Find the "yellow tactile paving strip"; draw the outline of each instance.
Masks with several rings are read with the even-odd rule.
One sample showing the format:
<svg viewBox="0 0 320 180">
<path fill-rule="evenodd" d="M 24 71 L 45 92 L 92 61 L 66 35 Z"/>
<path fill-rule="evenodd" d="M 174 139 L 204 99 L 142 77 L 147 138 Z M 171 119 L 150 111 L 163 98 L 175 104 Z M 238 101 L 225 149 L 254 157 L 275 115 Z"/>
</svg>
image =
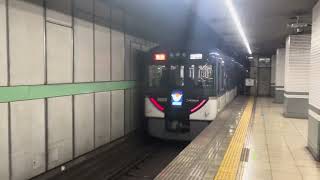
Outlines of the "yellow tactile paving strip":
<svg viewBox="0 0 320 180">
<path fill-rule="evenodd" d="M 235 180 L 236 178 L 240 162 L 242 150 L 245 142 L 247 133 L 249 126 L 254 105 L 254 97 L 250 97 L 248 101 L 247 105 L 242 115 L 238 126 L 225 154 L 222 162 L 214 179 L 215 180 Z"/>
</svg>

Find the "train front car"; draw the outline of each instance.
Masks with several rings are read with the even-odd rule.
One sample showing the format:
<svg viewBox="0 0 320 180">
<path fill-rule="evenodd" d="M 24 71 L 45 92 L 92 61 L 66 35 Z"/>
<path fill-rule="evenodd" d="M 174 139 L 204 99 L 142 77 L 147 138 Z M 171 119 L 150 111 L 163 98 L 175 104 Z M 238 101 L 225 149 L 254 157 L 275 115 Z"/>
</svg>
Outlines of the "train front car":
<svg viewBox="0 0 320 180">
<path fill-rule="evenodd" d="M 206 126 L 216 118 L 218 111 L 227 103 L 226 97 L 223 104 L 219 96 L 227 94 L 227 86 L 226 79 L 227 75 L 226 64 L 224 57 L 219 51 L 208 52 L 188 51 L 171 51 L 158 49 L 150 52 L 147 59 L 147 63 L 145 91 L 145 109 L 146 125 L 149 135 L 163 139 L 184 140 L 191 140 L 197 136 Z M 234 92 L 228 99 L 233 99 L 236 93 Z"/>
</svg>

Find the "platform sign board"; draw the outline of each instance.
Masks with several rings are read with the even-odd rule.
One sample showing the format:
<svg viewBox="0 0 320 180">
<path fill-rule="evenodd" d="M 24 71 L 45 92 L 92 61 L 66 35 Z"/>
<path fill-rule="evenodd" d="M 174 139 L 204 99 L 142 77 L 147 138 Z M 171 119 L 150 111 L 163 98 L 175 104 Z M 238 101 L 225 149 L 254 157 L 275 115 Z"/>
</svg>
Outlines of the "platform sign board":
<svg viewBox="0 0 320 180">
<path fill-rule="evenodd" d="M 245 85 L 249 87 L 253 87 L 255 84 L 255 79 L 253 79 L 247 78 L 245 81 Z"/>
</svg>

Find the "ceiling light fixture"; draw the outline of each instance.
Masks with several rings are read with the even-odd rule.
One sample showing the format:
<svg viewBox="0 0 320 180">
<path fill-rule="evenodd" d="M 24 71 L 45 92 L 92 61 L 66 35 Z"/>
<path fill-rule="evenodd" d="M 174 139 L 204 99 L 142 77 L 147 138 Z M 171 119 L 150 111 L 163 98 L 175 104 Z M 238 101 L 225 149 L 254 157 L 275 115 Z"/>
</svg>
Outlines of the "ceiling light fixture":
<svg viewBox="0 0 320 180">
<path fill-rule="evenodd" d="M 250 55 L 252 54 L 252 50 L 251 49 L 247 38 L 243 29 L 240 21 L 236 11 L 232 2 L 232 0 L 226 0 L 226 3 L 228 8 L 235 23 L 242 39 L 244 43 L 245 47 L 246 45 L 247 50 Z"/>
</svg>

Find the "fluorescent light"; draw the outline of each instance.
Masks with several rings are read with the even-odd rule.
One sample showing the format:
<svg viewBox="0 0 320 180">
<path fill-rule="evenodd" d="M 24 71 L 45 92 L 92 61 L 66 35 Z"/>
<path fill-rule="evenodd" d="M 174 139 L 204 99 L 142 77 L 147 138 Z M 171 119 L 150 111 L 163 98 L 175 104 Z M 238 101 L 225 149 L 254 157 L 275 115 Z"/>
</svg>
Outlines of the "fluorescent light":
<svg viewBox="0 0 320 180">
<path fill-rule="evenodd" d="M 246 45 L 247 50 L 250 55 L 252 54 L 252 50 L 251 49 L 247 38 L 243 29 L 240 21 L 236 11 L 233 5 L 232 0 L 226 0 L 226 3 L 228 8 L 235 23 L 242 39 L 244 43 L 245 47 Z"/>
</svg>

